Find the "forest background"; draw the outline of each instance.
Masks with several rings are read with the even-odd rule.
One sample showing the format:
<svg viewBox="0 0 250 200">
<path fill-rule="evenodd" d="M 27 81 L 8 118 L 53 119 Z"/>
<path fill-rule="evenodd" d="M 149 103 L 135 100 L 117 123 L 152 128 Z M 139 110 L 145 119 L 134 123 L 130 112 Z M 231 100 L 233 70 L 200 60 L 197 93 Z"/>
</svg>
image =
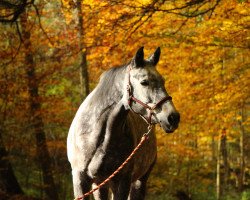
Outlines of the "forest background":
<svg viewBox="0 0 250 200">
<path fill-rule="evenodd" d="M 160 46 L 162 51 L 161 58 L 157 68 L 166 80 L 166 86 L 181 114 L 180 128 L 173 134 L 168 135 L 162 132 L 160 128 L 156 127 L 158 142 L 158 160 L 149 181 L 147 199 L 191 199 L 195 200 L 232 199 L 250 199 L 250 135 L 249 130 L 250 59 L 249 55 L 250 41 L 250 3 L 246 0 L 158 0 L 74 0 L 56 0 L 52 1 L 42 0 L 0 0 L 0 183 L 0 199 L 73 199 L 70 167 L 66 155 L 66 140 L 68 129 L 76 111 L 82 101 L 98 82 L 101 73 L 113 66 L 121 65 L 128 62 L 139 47 L 144 46 L 146 56 Z"/>
</svg>

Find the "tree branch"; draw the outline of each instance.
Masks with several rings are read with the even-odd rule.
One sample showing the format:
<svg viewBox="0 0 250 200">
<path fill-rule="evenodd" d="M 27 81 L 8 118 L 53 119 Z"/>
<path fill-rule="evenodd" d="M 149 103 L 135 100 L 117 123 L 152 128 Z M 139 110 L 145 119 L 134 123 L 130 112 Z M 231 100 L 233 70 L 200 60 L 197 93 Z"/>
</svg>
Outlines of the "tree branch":
<svg viewBox="0 0 250 200">
<path fill-rule="evenodd" d="M 16 21 L 20 15 L 20 14 L 24 12 L 25 8 L 29 5 L 33 4 L 34 2 L 34 0 L 29 0 L 31 1 L 25 0 L 15 1 L 15 3 L 12 2 L 14 1 L 2 0 L 0 2 L 0 10 L 4 10 L 7 11 L 7 14 L 1 14 L 0 17 L 0 23 L 12 23 Z"/>
<path fill-rule="evenodd" d="M 32 6 L 35 8 L 36 14 L 38 18 L 39 25 L 43 33 L 46 37 L 51 45 L 53 46 L 53 43 L 47 33 L 44 29 L 41 22 L 41 18 L 39 10 L 37 6 L 33 3 Z"/>
</svg>

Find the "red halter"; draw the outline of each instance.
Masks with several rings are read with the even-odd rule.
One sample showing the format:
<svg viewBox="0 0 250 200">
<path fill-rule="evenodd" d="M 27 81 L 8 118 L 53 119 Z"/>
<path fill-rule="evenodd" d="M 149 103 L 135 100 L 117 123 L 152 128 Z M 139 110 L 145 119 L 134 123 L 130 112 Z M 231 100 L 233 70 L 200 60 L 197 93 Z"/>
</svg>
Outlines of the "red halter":
<svg viewBox="0 0 250 200">
<path fill-rule="evenodd" d="M 130 72 L 131 68 L 130 66 L 128 72 L 128 81 L 127 90 L 129 98 L 128 99 L 128 104 L 133 112 L 140 115 L 149 125 L 152 125 L 152 115 L 154 110 L 165 102 L 169 100 L 169 101 L 173 99 L 172 98 L 171 96 L 167 96 L 163 98 L 153 106 L 149 106 L 149 105 L 141 101 L 133 96 L 131 88 L 130 76 Z M 146 117 L 134 111 L 132 107 L 131 106 L 132 101 L 136 102 L 143 106 L 147 110 L 149 110 L 148 116 Z"/>
</svg>

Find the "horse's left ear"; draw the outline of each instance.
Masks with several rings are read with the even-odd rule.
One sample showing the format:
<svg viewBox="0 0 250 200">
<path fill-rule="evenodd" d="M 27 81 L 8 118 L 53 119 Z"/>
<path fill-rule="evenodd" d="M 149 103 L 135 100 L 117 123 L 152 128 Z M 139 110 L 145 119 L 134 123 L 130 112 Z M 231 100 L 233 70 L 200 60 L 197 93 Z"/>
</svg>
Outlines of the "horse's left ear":
<svg viewBox="0 0 250 200">
<path fill-rule="evenodd" d="M 138 49 L 133 59 L 133 60 L 135 67 L 143 67 L 144 65 L 144 47 L 142 47 Z"/>
<path fill-rule="evenodd" d="M 156 66 L 159 60 L 161 52 L 160 47 L 158 47 L 155 51 L 148 59 L 149 63 L 150 62 L 155 66 Z"/>
</svg>

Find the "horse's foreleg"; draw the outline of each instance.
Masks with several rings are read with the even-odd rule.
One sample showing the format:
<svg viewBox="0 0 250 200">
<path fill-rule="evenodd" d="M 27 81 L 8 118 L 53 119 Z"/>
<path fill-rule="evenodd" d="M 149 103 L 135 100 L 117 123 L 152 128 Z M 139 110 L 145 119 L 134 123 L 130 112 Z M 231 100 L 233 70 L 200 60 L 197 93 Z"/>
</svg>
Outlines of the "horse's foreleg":
<svg viewBox="0 0 250 200">
<path fill-rule="evenodd" d="M 147 181 L 152 170 L 155 163 L 155 160 L 154 162 L 149 169 L 145 175 L 138 180 L 131 184 L 131 188 L 129 196 L 129 198 L 127 199 L 132 200 L 144 200 L 146 195 L 146 187 Z"/>
<path fill-rule="evenodd" d="M 126 200 L 128 199 L 129 191 L 130 191 L 131 179 L 127 177 L 120 177 L 118 181 L 114 181 L 112 185 L 113 199 L 114 200 Z"/>
<path fill-rule="evenodd" d="M 128 200 L 144 200 L 146 193 L 146 182 L 148 181 L 144 180 L 138 180 L 133 183 L 132 183 L 130 192 Z"/>
<path fill-rule="evenodd" d="M 104 187 L 101 187 L 101 188 L 94 192 L 93 195 L 95 200 L 107 200 L 108 198 L 108 188 Z M 98 186 L 95 184 L 93 184 L 92 187 L 95 188 Z"/>
<path fill-rule="evenodd" d="M 73 182 L 74 192 L 74 196 L 75 198 L 83 196 L 84 193 L 88 192 L 91 188 L 91 182 L 87 175 L 84 172 L 76 170 L 72 170 Z M 84 198 L 84 200 L 90 199 L 89 198 L 89 197 Z"/>
</svg>

